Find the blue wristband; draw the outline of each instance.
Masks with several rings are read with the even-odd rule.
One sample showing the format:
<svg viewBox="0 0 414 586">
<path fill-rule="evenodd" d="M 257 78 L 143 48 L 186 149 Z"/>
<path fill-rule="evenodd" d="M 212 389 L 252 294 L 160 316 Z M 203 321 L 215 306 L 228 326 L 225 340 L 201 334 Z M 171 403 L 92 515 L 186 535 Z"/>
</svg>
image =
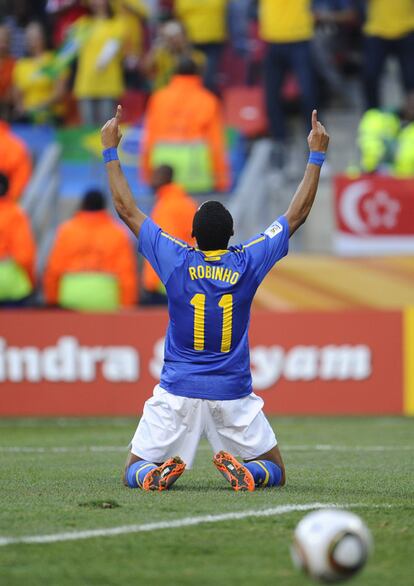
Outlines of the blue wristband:
<svg viewBox="0 0 414 586">
<path fill-rule="evenodd" d="M 314 164 L 320 167 L 322 166 L 322 165 L 325 160 L 325 153 L 316 151 L 311 151 L 309 156 L 308 163 L 310 164 Z"/>
<path fill-rule="evenodd" d="M 102 151 L 104 162 L 108 163 L 115 160 L 119 160 L 117 150 L 115 147 L 111 147 L 106 149 Z"/>
</svg>

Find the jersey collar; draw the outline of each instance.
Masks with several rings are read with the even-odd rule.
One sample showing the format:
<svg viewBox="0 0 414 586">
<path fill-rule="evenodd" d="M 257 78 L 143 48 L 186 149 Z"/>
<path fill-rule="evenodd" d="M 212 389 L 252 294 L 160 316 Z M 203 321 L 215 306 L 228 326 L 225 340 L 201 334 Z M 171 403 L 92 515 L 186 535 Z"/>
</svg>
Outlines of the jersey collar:
<svg viewBox="0 0 414 586">
<path fill-rule="evenodd" d="M 214 250 L 204 251 L 199 249 L 195 249 L 200 252 L 204 255 L 206 261 L 216 261 L 220 260 L 223 255 L 229 252 L 230 251 L 226 249 L 224 250 Z"/>
</svg>

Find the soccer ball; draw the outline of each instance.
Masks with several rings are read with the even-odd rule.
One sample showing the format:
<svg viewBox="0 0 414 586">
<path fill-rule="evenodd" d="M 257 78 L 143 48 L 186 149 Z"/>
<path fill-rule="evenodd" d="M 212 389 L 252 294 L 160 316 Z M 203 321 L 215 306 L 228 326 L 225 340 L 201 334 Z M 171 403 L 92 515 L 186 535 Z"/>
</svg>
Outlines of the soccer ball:
<svg viewBox="0 0 414 586">
<path fill-rule="evenodd" d="M 364 522 L 356 515 L 347 511 L 332 509 L 321 509 L 308 514 L 300 521 L 295 530 L 291 553 L 295 565 L 306 572 L 311 577 L 319 582 L 330 583 L 343 581 L 355 575 L 365 564 L 372 549 L 372 537 Z"/>
</svg>

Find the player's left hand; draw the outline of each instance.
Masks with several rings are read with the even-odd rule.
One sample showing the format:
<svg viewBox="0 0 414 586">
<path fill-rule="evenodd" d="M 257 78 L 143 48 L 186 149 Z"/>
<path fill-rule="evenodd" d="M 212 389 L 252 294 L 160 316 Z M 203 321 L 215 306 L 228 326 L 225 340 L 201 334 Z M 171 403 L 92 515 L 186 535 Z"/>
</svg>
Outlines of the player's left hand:
<svg viewBox="0 0 414 586">
<path fill-rule="evenodd" d="M 106 124 L 102 127 L 101 132 L 101 140 L 103 149 L 112 148 L 112 147 L 116 148 L 119 144 L 122 137 L 122 135 L 119 124 L 122 116 L 122 107 L 118 104 L 115 116 L 106 122 Z"/>
</svg>

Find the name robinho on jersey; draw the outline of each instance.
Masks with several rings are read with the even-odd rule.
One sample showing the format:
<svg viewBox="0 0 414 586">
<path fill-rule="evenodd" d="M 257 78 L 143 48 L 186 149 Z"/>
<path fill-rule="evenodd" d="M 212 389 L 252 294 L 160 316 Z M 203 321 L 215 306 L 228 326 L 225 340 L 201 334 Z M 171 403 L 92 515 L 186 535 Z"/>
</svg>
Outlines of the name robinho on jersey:
<svg viewBox="0 0 414 586">
<path fill-rule="evenodd" d="M 240 273 L 232 270 L 228 268 L 217 266 L 212 266 L 197 265 L 188 268 L 189 275 L 191 280 L 206 279 L 216 280 L 229 283 L 233 285 L 236 284 L 240 277 Z"/>
</svg>

